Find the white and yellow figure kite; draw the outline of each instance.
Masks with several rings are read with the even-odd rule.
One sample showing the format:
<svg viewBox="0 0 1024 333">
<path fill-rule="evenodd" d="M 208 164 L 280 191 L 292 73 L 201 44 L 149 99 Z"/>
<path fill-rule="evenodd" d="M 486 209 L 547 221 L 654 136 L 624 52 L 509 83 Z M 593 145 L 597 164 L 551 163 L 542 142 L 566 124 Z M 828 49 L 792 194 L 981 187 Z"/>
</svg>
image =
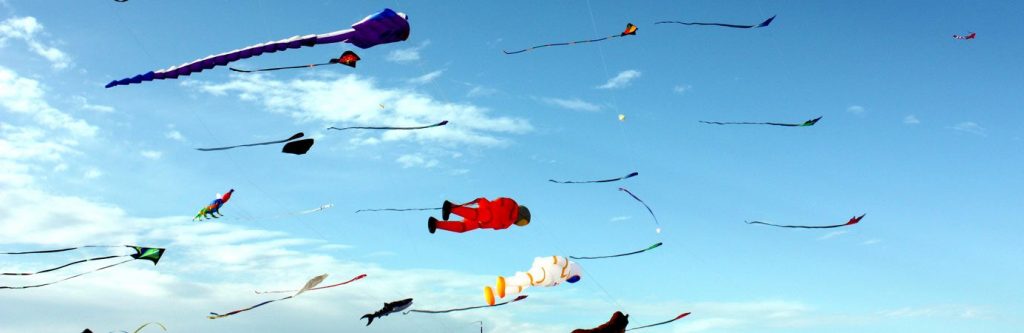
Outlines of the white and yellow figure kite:
<svg viewBox="0 0 1024 333">
<path fill-rule="evenodd" d="M 517 272 L 514 276 L 507 278 L 501 276 L 497 277 L 497 283 L 494 289 L 489 286 L 484 287 L 484 294 L 486 302 L 490 305 L 495 305 L 495 289 L 499 298 L 505 298 L 507 294 L 517 294 L 532 286 L 551 287 L 564 282 L 575 283 L 581 279 L 581 268 L 576 262 L 570 261 L 565 257 L 551 256 L 549 257 L 536 257 L 532 266 L 527 272 Z"/>
</svg>

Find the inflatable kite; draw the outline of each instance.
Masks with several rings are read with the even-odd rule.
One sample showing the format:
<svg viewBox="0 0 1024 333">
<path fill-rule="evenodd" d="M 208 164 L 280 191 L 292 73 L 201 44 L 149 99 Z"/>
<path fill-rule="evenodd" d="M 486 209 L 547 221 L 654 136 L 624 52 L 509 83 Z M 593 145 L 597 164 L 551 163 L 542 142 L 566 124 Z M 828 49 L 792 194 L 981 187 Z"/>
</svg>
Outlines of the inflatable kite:
<svg viewBox="0 0 1024 333">
<path fill-rule="evenodd" d="M 623 177 L 608 179 L 601 180 L 581 181 L 558 181 L 553 179 L 549 179 L 549 182 L 564 184 L 571 184 L 594 183 L 602 183 L 613 182 L 622 180 L 637 176 L 639 172 L 633 172 Z"/>
<path fill-rule="evenodd" d="M 975 39 L 976 35 L 976 33 L 972 32 L 967 35 L 958 35 L 954 34 L 953 37 L 954 39 L 961 40 L 968 40 Z"/>
<path fill-rule="evenodd" d="M 407 127 L 398 127 L 376 126 L 358 126 L 338 128 L 339 127 L 329 127 L 328 130 L 338 130 L 361 129 L 384 130 L 414 130 L 430 128 L 442 126 L 449 124 L 447 120 L 442 121 L 434 124 L 421 126 Z"/>
<path fill-rule="evenodd" d="M 267 301 L 245 308 L 228 312 L 224 314 L 221 314 L 210 312 L 209 319 L 216 319 L 234 315 L 243 312 L 248 311 L 273 302 L 290 299 L 299 295 L 307 291 L 334 287 L 342 285 L 361 279 L 367 275 L 362 274 L 348 281 L 318 288 L 316 287 L 327 278 L 328 274 L 323 274 L 310 279 L 303 287 L 297 290 L 280 291 L 264 292 L 267 293 L 286 293 L 295 292 L 295 294 L 285 297 L 279 299 L 275 299 Z"/>
<path fill-rule="evenodd" d="M 224 53 L 213 55 L 184 64 L 131 77 L 112 81 L 104 87 L 109 88 L 121 85 L 137 84 L 147 81 L 169 79 L 175 79 L 181 76 L 186 76 L 242 59 L 258 56 L 264 53 L 270 53 L 309 46 L 342 42 L 350 43 L 360 48 L 365 49 L 381 44 L 403 41 L 409 37 L 410 29 L 407 15 L 403 13 L 397 13 L 388 8 L 380 12 L 369 16 L 352 25 L 351 29 L 342 30 L 318 35 L 295 36 L 287 39 L 259 44 Z"/>
<path fill-rule="evenodd" d="M 617 310 L 606 323 L 592 329 L 577 329 L 572 331 L 571 333 L 624 333 L 628 324 L 628 316 Z"/>
<path fill-rule="evenodd" d="M 442 220 L 440 221 L 433 217 L 428 218 L 428 231 L 432 234 L 438 229 L 461 233 L 481 228 L 500 230 L 505 229 L 514 224 L 521 227 L 529 224 L 531 219 L 530 210 L 525 206 L 520 205 L 511 198 L 497 198 L 493 202 L 482 197 L 468 203 L 456 205 L 446 200 L 442 207 Z M 448 221 L 451 212 L 463 218 L 463 221 Z M 468 207 L 475 204 L 476 208 Z"/>
<path fill-rule="evenodd" d="M 745 221 L 746 223 L 751 224 L 759 224 L 772 226 L 786 228 L 794 228 L 817 229 L 834 228 L 848 226 L 856 224 L 860 222 L 860 220 L 867 214 L 863 214 L 859 216 L 852 217 L 849 221 L 844 224 L 833 225 L 819 226 L 793 225 L 780 225 L 757 221 Z"/>
<path fill-rule="evenodd" d="M 766 27 L 775 19 L 775 15 L 758 24 L 754 25 L 742 25 L 719 23 L 713 23 L 691 22 L 669 21 L 663 21 L 655 22 L 655 24 L 669 24 L 667 23 L 686 25 L 715 26 L 719 26 L 723 27 L 736 28 L 746 29 Z"/>
<path fill-rule="evenodd" d="M 503 298 L 508 294 L 519 294 L 525 289 L 534 286 L 547 287 L 556 286 L 564 282 L 575 283 L 581 279 L 582 269 L 577 263 L 570 261 L 565 257 L 552 256 L 548 257 L 536 257 L 532 266 L 527 272 L 518 272 L 513 276 L 509 278 L 498 276 L 496 285 L 494 289 L 489 286 L 484 286 L 484 297 L 488 305 L 495 305 L 495 289 L 499 298 Z"/>
<path fill-rule="evenodd" d="M 127 247 L 133 249 L 135 253 L 130 254 L 95 257 L 72 262 L 59 266 L 34 272 L 18 273 L 0 273 L 0 275 L 7 276 L 26 276 L 46 273 L 62 269 L 70 266 L 87 262 L 124 257 L 131 257 L 129 259 L 88 271 L 74 275 L 55 281 L 36 285 L 18 286 L 0 286 L 0 289 L 25 289 L 45 286 L 65 281 L 84 275 L 106 269 L 136 260 L 147 260 L 152 262 L 156 265 L 165 251 L 165 248 L 158 248 L 144 247 L 132 245 L 114 246 L 101 246 L 92 245 L 52 250 L 16 252 L 5 252 L 0 254 L 9 255 L 41 254 L 46 253 L 53 253 L 69 251 L 85 248 L 112 248 Z"/>
<path fill-rule="evenodd" d="M 515 299 L 508 301 L 491 305 L 484 305 L 450 309 L 444 310 L 423 310 L 415 309 L 403 312 L 404 315 L 410 313 L 420 313 L 437 314 L 455 312 L 470 310 L 474 309 L 494 307 L 501 306 L 507 304 L 517 302 L 526 299 L 529 295 L 518 295 Z"/>
<path fill-rule="evenodd" d="M 219 209 L 226 203 L 228 202 L 231 197 L 233 193 L 234 189 L 230 189 L 227 193 L 223 195 L 217 194 L 217 198 L 209 204 L 201 209 L 193 219 L 193 221 L 202 220 L 205 218 L 218 218 L 224 215 L 219 213 Z M 218 213 L 221 216 L 217 216 Z"/>
<path fill-rule="evenodd" d="M 652 245 L 647 248 L 641 250 L 625 253 L 605 256 L 585 257 L 569 256 L 569 258 L 574 259 L 599 259 L 619 257 L 632 255 L 642 253 L 653 249 L 659 247 L 664 244 L 661 242 Z"/>
<path fill-rule="evenodd" d="M 246 73 L 273 71 L 289 69 L 310 68 L 327 65 L 340 64 L 355 68 L 357 63 L 361 59 L 358 55 L 351 51 L 345 51 L 340 57 L 329 59 L 329 61 L 325 63 L 310 64 L 304 65 L 280 67 L 251 70 L 246 70 L 229 67 L 231 71 Z"/>
<path fill-rule="evenodd" d="M 381 318 L 390 314 L 400 312 L 411 306 L 413 302 L 413 298 L 407 298 L 399 301 L 384 303 L 383 307 L 379 310 L 375 312 L 367 314 L 361 317 L 361 319 L 368 319 L 366 326 L 369 326 L 372 322 L 374 318 Z"/>
<path fill-rule="evenodd" d="M 651 208 L 642 200 L 634 194 L 627 189 L 619 187 L 619 190 L 625 192 L 633 198 L 644 206 L 652 217 L 656 225 L 656 234 L 661 232 L 660 224 L 658 221 L 656 216 Z"/>
<path fill-rule="evenodd" d="M 726 125 L 771 125 L 775 126 L 796 127 L 803 127 L 812 126 L 816 124 L 822 117 L 819 117 L 806 121 L 802 123 L 785 123 L 763 122 L 722 122 L 702 121 L 699 122 L 707 124 Z"/>
<path fill-rule="evenodd" d="M 300 155 L 306 153 L 312 146 L 314 142 L 312 138 L 294 141 L 291 141 L 304 137 L 304 132 L 299 132 L 286 139 L 282 140 L 264 142 L 212 148 L 196 148 L 196 150 L 203 151 L 213 151 L 226 150 L 235 148 L 244 147 L 267 145 L 286 143 L 281 152 Z"/>
<path fill-rule="evenodd" d="M 559 43 L 546 44 L 515 51 L 502 51 L 506 54 L 516 54 L 525 52 L 541 48 L 553 46 L 561 46 L 578 44 L 595 42 L 607 40 L 612 38 L 628 36 L 632 35 L 636 35 L 637 27 L 631 23 L 628 23 L 624 31 L 619 34 L 601 38 L 595 39 L 578 41 Z"/>
</svg>

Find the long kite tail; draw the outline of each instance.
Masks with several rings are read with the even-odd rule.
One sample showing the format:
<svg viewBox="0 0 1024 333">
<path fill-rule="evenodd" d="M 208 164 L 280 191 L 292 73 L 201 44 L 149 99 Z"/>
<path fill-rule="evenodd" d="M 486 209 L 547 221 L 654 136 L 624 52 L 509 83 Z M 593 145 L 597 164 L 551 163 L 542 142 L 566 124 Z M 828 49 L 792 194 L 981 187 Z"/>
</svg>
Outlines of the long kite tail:
<svg viewBox="0 0 1024 333">
<path fill-rule="evenodd" d="M 251 307 L 235 310 L 224 314 L 220 314 L 212 312 L 210 312 L 209 319 L 216 319 L 234 315 L 238 313 L 245 312 L 273 302 L 285 300 L 289 299 L 294 297 L 294 295 L 290 296 L 284 297 L 283 298 L 266 301 L 252 306 Z"/>
<path fill-rule="evenodd" d="M 299 132 L 287 139 L 274 141 L 265 142 L 248 144 L 239 145 L 223 147 L 211 148 L 196 148 L 196 150 L 203 151 L 212 151 L 232 149 L 234 148 L 264 145 L 278 144 L 287 142 L 296 139 L 304 137 L 304 133 Z"/>
<path fill-rule="evenodd" d="M 36 285 L 18 286 L 0 286 L 0 289 L 24 289 L 40 287 L 54 284 L 72 279 L 77 277 L 95 272 L 116 266 L 135 260 L 134 258 L 113 264 L 89 271 L 70 276 L 62 279 L 51 282 Z"/>
<path fill-rule="evenodd" d="M 676 24 L 687 25 L 710 26 L 719 26 L 733 28 L 738 28 L 745 29 L 766 27 L 769 26 L 776 16 L 773 16 L 758 24 L 754 25 L 743 25 L 720 23 L 691 22 L 669 21 L 663 21 L 655 22 L 655 24 Z"/>
<path fill-rule="evenodd" d="M 292 66 L 279 67 L 267 68 L 251 70 L 246 70 L 230 67 L 228 68 L 232 71 L 244 73 L 248 73 L 261 72 L 283 70 L 288 69 L 309 68 L 326 65 L 331 65 L 336 63 L 322 63 L 302 65 Z"/>
<path fill-rule="evenodd" d="M 648 325 L 632 328 L 625 330 L 628 331 L 635 330 L 652 327 L 667 324 L 683 318 L 691 314 L 690 312 L 686 312 L 686 313 L 681 314 L 673 319 L 666 321 Z"/>
<path fill-rule="evenodd" d="M 421 310 L 415 309 L 403 312 L 403 314 L 416 313 L 423 313 L 436 314 L 463 311 L 481 308 L 485 308 L 501 306 L 507 304 L 520 301 L 526 299 L 529 295 L 520 295 L 512 300 L 492 305 L 485 305 L 451 309 L 443 310 Z"/>
<path fill-rule="evenodd" d="M 549 179 L 549 182 L 564 184 L 571 184 L 594 183 L 602 183 L 613 182 L 622 180 L 637 176 L 639 172 L 633 172 L 625 176 L 616 178 L 599 180 L 585 181 L 560 181 L 552 179 Z"/>
<path fill-rule="evenodd" d="M 719 125 L 770 125 L 774 126 L 797 127 L 801 127 L 812 126 L 816 124 L 822 117 L 817 117 L 817 118 L 808 120 L 802 123 L 787 123 L 765 122 L 727 122 L 705 121 L 698 121 L 701 123 Z"/>
<path fill-rule="evenodd" d="M 627 253 L 618 254 L 614 255 L 603 256 L 587 257 L 583 257 L 569 256 L 569 258 L 574 259 L 598 259 L 618 257 L 627 256 L 642 253 L 653 249 L 659 247 L 664 244 L 661 242 L 652 245 L 647 248 L 640 250 Z"/>
<path fill-rule="evenodd" d="M 366 274 L 361 274 L 347 281 L 335 284 L 316 287 L 308 290 L 317 290 L 335 287 L 347 284 L 361 279 L 366 277 Z M 255 291 L 256 294 L 285 293 L 290 293 L 299 291 L 297 290 L 281 290 L 279 291 Z"/>
<path fill-rule="evenodd" d="M 834 225 L 817 226 L 799 225 L 781 225 L 758 221 L 744 221 L 748 224 L 759 224 L 777 227 L 786 228 L 793 228 L 816 229 L 820 229 L 835 228 L 853 225 L 858 223 L 867 214 L 863 214 L 860 216 L 856 216 L 850 219 L 847 223 Z"/>
<path fill-rule="evenodd" d="M 82 246 L 66 248 L 50 250 L 29 251 L 13 252 L 0 252 L 0 254 L 9 255 L 37 254 L 62 252 L 80 249 L 85 248 L 117 248 L 124 247 L 121 245 L 85 245 L 87 246 Z"/>
<path fill-rule="evenodd" d="M 623 191 L 642 204 L 648 211 L 654 220 L 655 223 L 657 227 L 656 231 L 660 233 L 660 223 L 659 223 L 657 218 L 652 209 L 641 199 L 627 189 L 620 187 L 618 190 Z"/>
<path fill-rule="evenodd" d="M 142 331 L 143 329 L 152 324 L 155 324 L 159 326 L 163 331 L 167 331 L 166 327 L 161 323 L 157 322 L 151 322 L 142 325 L 136 329 L 133 333 L 138 333 Z"/>
<path fill-rule="evenodd" d="M 439 210 L 443 208 L 437 207 L 435 208 L 406 208 L 402 209 L 396 208 L 392 208 L 370 209 L 361 209 L 354 212 L 356 213 L 365 212 L 388 211 L 420 211 Z"/>
<path fill-rule="evenodd" d="M 113 256 L 109 256 L 97 257 L 79 260 L 56 267 L 42 270 L 36 272 L 14 273 L 0 273 L 0 275 L 9 276 L 25 276 L 45 273 L 54 271 L 70 266 L 87 262 L 94 261 L 131 256 L 129 255 L 115 255 Z"/>
<path fill-rule="evenodd" d="M 503 50 L 504 54 L 508 55 L 521 53 L 541 48 L 553 46 L 562 46 L 586 43 L 596 42 L 606 40 L 613 38 L 627 36 L 631 35 L 635 35 L 637 30 L 636 26 L 631 23 L 627 23 L 626 29 L 622 33 L 601 38 L 569 42 L 545 44 L 531 47 L 525 49 L 514 51 L 509 51 Z"/>
<path fill-rule="evenodd" d="M 359 129 L 385 130 L 415 130 L 443 126 L 448 124 L 448 120 L 443 120 L 443 121 L 433 124 L 421 126 L 409 127 L 399 127 L 377 126 L 357 126 L 340 128 L 336 127 L 329 127 L 328 129 L 338 130 Z"/>
</svg>

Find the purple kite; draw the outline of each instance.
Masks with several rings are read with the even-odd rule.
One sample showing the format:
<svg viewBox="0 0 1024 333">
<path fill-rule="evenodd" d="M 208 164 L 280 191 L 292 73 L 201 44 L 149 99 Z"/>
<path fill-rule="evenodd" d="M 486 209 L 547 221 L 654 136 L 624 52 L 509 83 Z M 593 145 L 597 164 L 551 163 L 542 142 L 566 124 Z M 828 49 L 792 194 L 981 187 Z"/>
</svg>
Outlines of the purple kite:
<svg viewBox="0 0 1024 333">
<path fill-rule="evenodd" d="M 369 16 L 356 23 L 349 29 L 316 35 L 295 36 L 287 39 L 259 44 L 232 51 L 211 56 L 180 65 L 127 78 L 112 81 L 104 87 L 109 88 L 121 85 L 136 84 L 145 81 L 172 79 L 185 76 L 218 66 L 222 66 L 234 61 L 260 55 L 264 53 L 270 53 L 303 47 L 342 42 L 350 43 L 360 48 L 366 49 L 376 45 L 403 41 L 408 38 L 410 31 L 407 14 L 398 13 L 390 9 L 385 9 L 380 12 Z"/>
</svg>

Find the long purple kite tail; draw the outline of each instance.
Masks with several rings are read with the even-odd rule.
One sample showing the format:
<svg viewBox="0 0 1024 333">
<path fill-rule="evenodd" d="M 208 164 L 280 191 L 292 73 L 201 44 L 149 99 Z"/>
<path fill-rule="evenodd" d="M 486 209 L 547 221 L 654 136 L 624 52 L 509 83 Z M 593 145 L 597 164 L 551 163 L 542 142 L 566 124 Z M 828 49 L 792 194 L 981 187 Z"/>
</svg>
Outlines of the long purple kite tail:
<svg viewBox="0 0 1024 333">
<path fill-rule="evenodd" d="M 349 29 L 318 35 L 295 36 L 290 38 L 254 45 L 248 47 L 210 56 L 177 66 L 150 72 L 110 82 L 104 87 L 109 88 L 116 86 L 142 83 L 146 81 L 169 79 L 174 79 L 180 76 L 186 76 L 242 59 L 258 56 L 264 53 L 270 53 L 309 46 L 342 42 L 346 42 L 365 49 L 381 44 L 403 41 L 407 39 L 411 30 L 405 14 L 395 12 L 389 8 L 370 16 L 356 23 Z"/>
</svg>

